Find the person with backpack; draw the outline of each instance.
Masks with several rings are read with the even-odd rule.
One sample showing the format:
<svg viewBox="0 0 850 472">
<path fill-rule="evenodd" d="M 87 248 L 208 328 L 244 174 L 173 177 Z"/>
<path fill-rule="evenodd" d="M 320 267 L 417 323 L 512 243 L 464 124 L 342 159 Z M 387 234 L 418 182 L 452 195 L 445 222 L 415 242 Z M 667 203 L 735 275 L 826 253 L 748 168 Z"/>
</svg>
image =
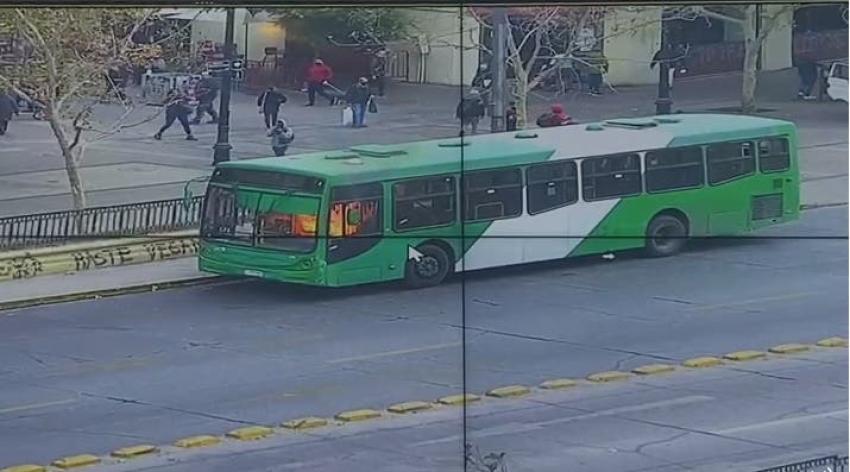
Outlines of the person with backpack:
<svg viewBox="0 0 850 472">
<path fill-rule="evenodd" d="M 489 69 L 488 64 L 482 63 L 473 78 L 471 85 L 473 88 L 479 90 L 486 114 L 488 113 L 489 107 L 490 97 L 492 93 L 493 73 Z"/>
<path fill-rule="evenodd" d="M 565 126 L 574 124 L 573 118 L 566 114 L 563 106 L 559 104 L 555 104 L 551 108 L 550 112 L 543 113 L 537 120 L 536 122 L 539 127 L 548 127 Z"/>
<path fill-rule="evenodd" d="M 276 125 L 268 134 L 271 139 L 271 144 L 274 154 L 279 157 L 284 156 L 289 146 L 294 139 L 294 132 L 287 124 L 284 120 L 278 120 Z"/>
<path fill-rule="evenodd" d="M 196 125 L 199 124 L 204 114 L 209 114 L 211 119 L 208 123 L 213 124 L 218 122 L 218 116 L 214 108 L 213 103 L 217 96 L 218 91 L 218 87 L 214 80 L 208 76 L 204 76 L 198 83 L 196 87 L 196 96 L 199 102 L 196 108 L 195 117 L 191 123 Z"/>
<path fill-rule="evenodd" d="M 270 130 L 278 121 L 279 107 L 287 101 L 287 97 L 280 92 L 276 86 L 270 86 L 258 97 L 257 104 L 260 114 L 264 115 L 264 122 L 267 130 Z"/>
<path fill-rule="evenodd" d="M 476 88 L 470 91 L 468 97 L 461 100 L 456 109 L 456 118 L 461 121 L 461 128 L 460 135 L 463 136 L 466 128 L 469 127 L 472 134 L 476 134 L 479 121 L 485 116 L 485 107 L 481 97 L 480 93 Z"/>
<path fill-rule="evenodd" d="M 188 117 L 193 111 L 189 105 L 186 96 L 181 90 L 174 88 L 169 91 L 166 97 L 165 106 L 165 114 L 166 122 L 154 136 L 155 140 L 161 140 L 163 132 L 172 126 L 176 119 L 180 122 L 186 135 L 186 140 L 193 141 L 197 140 L 193 135 L 190 126 Z"/>
<path fill-rule="evenodd" d="M 365 122 L 365 116 L 368 104 L 372 97 L 371 91 L 368 84 L 368 79 L 365 77 L 360 77 L 357 83 L 351 86 L 348 90 L 345 96 L 345 100 L 350 104 L 353 114 L 352 128 L 366 127 Z"/>
</svg>

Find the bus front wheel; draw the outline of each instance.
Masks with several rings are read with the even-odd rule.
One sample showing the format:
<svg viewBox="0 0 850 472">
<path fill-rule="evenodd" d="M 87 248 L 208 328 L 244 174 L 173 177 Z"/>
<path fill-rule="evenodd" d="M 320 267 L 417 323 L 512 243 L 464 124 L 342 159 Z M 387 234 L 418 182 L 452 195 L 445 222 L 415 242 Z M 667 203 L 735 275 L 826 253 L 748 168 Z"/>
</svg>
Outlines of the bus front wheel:
<svg viewBox="0 0 850 472">
<path fill-rule="evenodd" d="M 687 234 L 687 228 L 685 224 L 681 219 L 671 215 L 663 214 L 655 217 L 650 223 L 647 229 L 646 246 L 646 251 L 649 256 L 654 257 L 665 257 L 674 255 L 681 251 L 686 242 Z"/>
<path fill-rule="evenodd" d="M 448 274 L 450 270 L 449 266 L 450 262 L 449 257 L 443 249 L 435 245 L 426 244 L 416 249 L 422 255 L 417 259 L 408 259 L 406 267 L 405 280 L 408 286 L 415 289 L 433 286 L 440 284 Z"/>
</svg>

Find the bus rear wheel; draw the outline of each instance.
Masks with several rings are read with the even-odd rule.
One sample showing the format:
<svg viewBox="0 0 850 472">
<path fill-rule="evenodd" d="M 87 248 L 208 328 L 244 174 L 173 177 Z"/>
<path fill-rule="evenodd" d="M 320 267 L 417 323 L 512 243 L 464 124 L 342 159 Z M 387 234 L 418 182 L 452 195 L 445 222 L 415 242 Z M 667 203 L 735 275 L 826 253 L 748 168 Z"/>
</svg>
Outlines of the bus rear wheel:
<svg viewBox="0 0 850 472">
<path fill-rule="evenodd" d="M 647 229 L 646 242 L 645 248 L 648 255 L 652 257 L 665 257 L 674 255 L 680 252 L 686 243 L 687 232 L 687 228 L 685 224 L 681 219 L 671 215 L 657 215 L 650 223 Z"/>
<path fill-rule="evenodd" d="M 443 249 L 435 245 L 430 244 L 426 244 L 416 249 L 423 255 L 418 259 L 409 259 L 406 266 L 405 277 L 406 284 L 411 288 L 415 289 L 433 286 L 440 284 L 446 277 L 450 270 L 449 266 L 450 262 L 449 257 Z"/>
</svg>

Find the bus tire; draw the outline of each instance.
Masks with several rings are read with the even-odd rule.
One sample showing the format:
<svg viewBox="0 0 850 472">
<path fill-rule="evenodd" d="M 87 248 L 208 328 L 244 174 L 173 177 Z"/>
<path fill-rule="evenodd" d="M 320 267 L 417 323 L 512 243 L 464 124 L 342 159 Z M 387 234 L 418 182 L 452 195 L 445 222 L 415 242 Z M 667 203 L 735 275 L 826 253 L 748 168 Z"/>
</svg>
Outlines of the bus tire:
<svg viewBox="0 0 850 472">
<path fill-rule="evenodd" d="M 416 249 L 424 256 L 419 260 L 409 259 L 406 264 L 405 277 L 406 284 L 411 288 L 416 289 L 438 285 L 443 281 L 450 271 L 450 259 L 443 249 L 435 245 L 429 244 L 425 244 Z"/>
<path fill-rule="evenodd" d="M 687 240 L 688 233 L 686 224 L 678 217 L 666 214 L 662 214 L 655 217 L 650 223 L 647 228 L 645 251 L 651 257 L 666 257 L 674 255 L 680 252 L 684 246 Z"/>
</svg>

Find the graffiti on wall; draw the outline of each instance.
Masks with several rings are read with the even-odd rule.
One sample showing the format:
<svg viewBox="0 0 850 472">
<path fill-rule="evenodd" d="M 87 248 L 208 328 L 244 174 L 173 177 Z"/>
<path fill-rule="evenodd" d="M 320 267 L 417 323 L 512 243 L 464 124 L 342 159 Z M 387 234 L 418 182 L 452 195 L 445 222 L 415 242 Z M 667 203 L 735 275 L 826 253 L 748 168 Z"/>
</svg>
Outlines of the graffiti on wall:
<svg viewBox="0 0 850 472">
<path fill-rule="evenodd" d="M 31 278 L 43 272 L 43 262 L 37 258 L 28 255 L 20 257 L 17 257 L 0 261 L 0 279 L 10 279 L 14 280 Z"/>
<path fill-rule="evenodd" d="M 190 238 L 155 241 L 133 245 L 113 246 L 96 249 L 75 251 L 61 254 L 47 254 L 40 256 L 27 255 L 0 260 L 0 280 L 7 280 L 28 279 L 45 273 L 45 265 L 49 262 L 53 272 L 84 271 L 106 267 L 115 267 L 131 264 L 160 261 L 196 255 L 200 249 L 197 239 Z"/>
</svg>

